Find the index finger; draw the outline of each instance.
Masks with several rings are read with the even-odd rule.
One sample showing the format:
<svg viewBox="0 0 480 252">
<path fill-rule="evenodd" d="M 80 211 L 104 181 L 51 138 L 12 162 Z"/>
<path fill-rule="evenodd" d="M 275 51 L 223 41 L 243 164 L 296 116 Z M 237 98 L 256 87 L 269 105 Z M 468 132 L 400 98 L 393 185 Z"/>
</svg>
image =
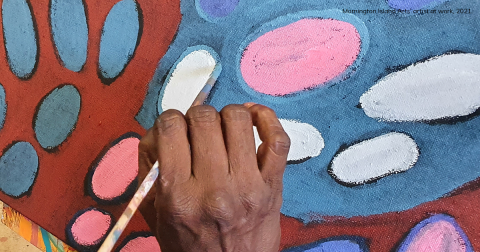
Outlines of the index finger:
<svg viewBox="0 0 480 252">
<path fill-rule="evenodd" d="M 287 157 L 290 146 L 290 139 L 284 130 L 273 110 L 263 105 L 256 104 L 249 107 L 252 117 L 253 125 L 257 127 L 258 133 L 262 143 L 259 147 L 257 153 L 257 159 L 260 171 L 265 182 L 269 184 L 274 189 L 281 189 L 282 180 L 287 161 Z M 246 104 L 247 107 L 250 106 Z"/>
</svg>

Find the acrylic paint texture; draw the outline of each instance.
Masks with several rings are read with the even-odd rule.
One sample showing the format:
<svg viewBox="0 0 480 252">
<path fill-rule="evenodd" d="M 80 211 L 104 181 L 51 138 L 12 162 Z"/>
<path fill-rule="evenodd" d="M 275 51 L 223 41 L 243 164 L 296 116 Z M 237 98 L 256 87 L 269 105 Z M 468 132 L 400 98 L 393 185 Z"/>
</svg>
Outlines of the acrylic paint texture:
<svg viewBox="0 0 480 252">
<path fill-rule="evenodd" d="M 426 9 L 435 7 L 444 2 L 445 2 L 449 0 L 413 0 L 409 1 L 395 0 L 387 0 L 388 4 L 391 8 L 403 10 L 413 10 Z"/>
<path fill-rule="evenodd" d="M 176 109 L 185 114 L 192 104 L 195 99 L 207 82 L 209 78 L 214 72 L 216 64 L 219 63 L 219 57 L 213 49 L 206 47 L 190 47 L 181 56 L 167 77 L 164 87 L 160 94 L 158 105 L 158 111 L 160 113 L 169 109 Z"/>
<path fill-rule="evenodd" d="M 261 20 L 245 17 L 243 25 L 236 25 L 237 18 L 221 23 L 198 25 L 193 28 L 182 26 L 168 53 L 161 61 L 167 66 L 160 66 L 159 76 L 166 74 L 172 64 L 191 43 L 192 37 L 201 38 L 197 44 L 206 44 L 216 50 L 222 57 L 222 64 L 235 67 L 225 68 L 212 94 L 210 103 L 219 109 L 231 102 L 240 103 L 252 100 L 273 107 L 282 118 L 304 121 L 309 118 L 308 122 L 320 132 L 325 141 L 325 146 L 318 157 L 285 172 L 285 202 L 282 212 L 289 216 L 300 218 L 307 223 L 318 215 L 351 216 L 378 214 L 393 211 L 401 211 L 438 198 L 480 175 L 473 164 L 475 155 L 459 161 L 455 156 L 471 152 L 461 148 L 478 148 L 473 138 L 465 137 L 456 138 L 458 130 L 473 135 L 476 118 L 454 128 L 441 125 L 434 127 L 424 124 L 390 124 L 379 122 L 365 115 L 362 109 L 357 107 L 361 96 L 378 81 L 379 77 L 389 75 L 396 67 L 413 64 L 436 55 L 442 55 L 450 51 L 472 48 L 469 53 L 478 53 L 474 36 L 467 36 L 468 40 L 460 39 L 452 35 L 461 32 L 469 34 L 470 29 L 461 25 L 466 22 L 475 27 L 476 22 L 458 20 L 452 17 L 424 16 L 420 15 L 407 17 L 392 15 L 379 17 L 369 16 L 357 16 L 331 11 L 324 15 L 353 24 L 357 29 L 362 38 L 361 51 L 368 45 L 367 54 L 359 53 L 361 59 L 347 79 L 330 86 L 316 88 L 283 97 L 271 96 L 257 92 L 245 84 L 240 70 L 242 52 L 253 39 L 244 39 L 251 35 L 252 31 L 261 30 L 261 34 L 292 23 L 303 17 L 310 17 L 315 15 L 293 4 L 282 2 L 281 7 L 274 7 L 270 5 L 257 5 L 265 14 L 260 15 L 255 11 L 249 11 L 247 6 L 254 2 L 241 2 L 235 12 L 240 10 L 242 3 L 244 12 L 256 17 L 265 17 Z M 333 157 L 343 145 L 349 146 L 361 140 L 373 138 L 393 131 L 409 133 L 416 142 L 421 142 L 419 160 L 412 169 L 402 175 L 403 179 L 394 179 L 387 177 L 372 186 L 364 187 L 359 190 L 350 190 L 332 181 L 332 177 L 328 175 L 327 169 Z M 148 112 L 158 100 L 153 94 L 157 93 L 163 81 L 152 82 L 143 107 L 137 118 L 145 127 L 149 127 L 156 115 Z M 217 27 L 236 27 L 235 32 L 231 32 L 225 37 L 204 38 L 199 35 Z M 194 7 L 185 3 L 185 11 L 192 14 L 184 16 L 183 23 L 192 25 L 198 18 Z M 455 179 L 446 182 L 438 183 L 429 179 L 428 175 L 436 172 Z M 328 2 L 316 5 L 314 9 L 329 10 L 338 7 L 335 2 Z M 426 39 L 443 33 L 450 34 L 448 39 L 439 43 Z M 424 24 L 425 21 L 432 34 L 415 32 L 414 28 Z M 444 142 L 452 146 L 457 140 L 468 144 L 466 146 L 446 149 Z M 415 46 L 400 45 L 402 40 L 408 38 Z M 375 43 L 377 49 L 372 51 L 372 33 L 376 36 Z M 372 8 L 390 8 L 386 5 L 371 5 Z M 360 26 L 369 24 L 368 31 L 364 32 Z M 280 24 L 272 24 L 273 20 L 285 20 Z M 411 180 L 422 182 L 412 187 Z M 463 173 L 450 167 L 459 167 L 458 161 Z M 305 195 L 305 190 L 310 192 L 299 200 L 297 195 Z M 403 28 L 393 33 L 397 26 L 413 28 Z M 338 202 L 355 202 L 355 204 L 338 204 Z M 472 15 L 461 20 L 476 19 Z M 392 30 L 392 34 L 386 33 L 384 29 Z M 351 3 L 351 8 L 361 3 Z M 369 60 L 365 59 L 365 54 L 370 55 Z M 426 197 L 415 197 L 419 193 Z M 395 190 L 395 188 L 407 188 L 404 190 Z M 422 146 L 431 146 L 428 150 Z M 464 43 L 471 43 L 467 48 Z M 426 155 L 427 161 L 421 158 Z M 225 42 L 219 44 L 218 40 Z"/>
<path fill-rule="evenodd" d="M 392 132 L 372 139 L 366 140 L 340 151 L 333 159 L 328 170 L 332 176 L 341 183 L 353 186 L 371 182 L 386 176 L 405 171 L 413 167 L 417 161 L 419 156 L 418 146 L 412 138 L 407 135 L 400 133 Z"/>
<path fill-rule="evenodd" d="M 145 232 L 136 232 L 127 236 L 123 242 L 118 246 L 117 251 L 122 252 L 136 252 L 147 251 L 158 252 L 160 251 L 160 247 L 155 237 L 151 233 Z"/>
<path fill-rule="evenodd" d="M 0 81 L 2 88 L 0 96 L 0 117 L 4 123 L 0 131 L 0 147 L 2 164 L 0 168 L 0 199 L 70 245 L 73 239 L 67 239 L 67 227 L 71 219 L 83 210 L 93 206 L 112 215 L 112 224 L 126 206 L 121 199 L 101 201 L 89 192 L 88 176 L 114 142 L 127 133 L 134 132 L 139 136 L 145 134 L 145 130 L 135 119 L 159 62 L 167 50 L 176 32 L 181 17 L 179 1 L 120 1 L 114 0 L 100 1 L 3 1 L 0 43 Z M 121 241 L 132 232 L 148 231 L 148 226 L 140 215 L 136 214 Z M 133 174 L 123 182 L 117 181 L 121 188 L 133 178 L 131 185 L 137 180 Z M 119 24 L 118 15 L 124 16 L 128 25 Z M 110 198 L 115 193 L 109 192 L 103 197 Z M 111 42 L 123 40 L 126 44 Z M 118 62 L 117 66 L 112 66 L 112 61 Z"/>
<path fill-rule="evenodd" d="M 98 211 L 93 210 L 89 210 L 76 218 L 71 228 L 71 232 L 74 239 L 78 244 L 85 246 L 91 246 L 99 243 L 99 241 L 107 232 L 112 221 L 111 217 L 102 213 Z"/>
<path fill-rule="evenodd" d="M 89 180 L 91 191 L 95 196 L 93 196 L 101 201 L 113 201 L 126 193 L 130 193 L 130 197 L 133 191 L 127 192 L 132 183 L 136 182 L 136 178 L 138 174 L 138 145 L 141 140 L 136 137 L 126 137 L 128 138 L 122 139 L 106 152 L 92 172 L 92 176 Z"/>
<path fill-rule="evenodd" d="M 121 248 L 120 252 L 136 252 L 145 251 L 156 252 L 160 252 L 160 247 L 157 240 L 154 236 L 151 236 L 147 237 L 139 237 L 132 240 L 128 242 L 125 246 Z"/>
<path fill-rule="evenodd" d="M 326 19 L 309 19 L 305 18 L 283 27 L 278 28 L 264 34 L 248 45 L 243 54 L 240 67 L 242 75 L 249 87 L 259 92 L 271 95 L 284 95 L 314 87 L 318 85 L 322 85 L 336 77 L 354 62 L 360 51 L 360 36 L 352 24 L 336 20 Z"/>
<path fill-rule="evenodd" d="M 86 16 L 85 9 L 81 0 L 70 1 L 52 0 L 51 5 L 50 17 L 51 21 L 52 34 L 56 49 L 61 61 L 66 68 L 72 71 L 79 72 L 83 67 L 86 61 L 87 56 L 88 34 L 87 18 Z"/>
<path fill-rule="evenodd" d="M 198 12 L 203 17 L 208 21 L 214 20 L 219 18 L 223 18 L 229 15 L 235 9 L 239 2 L 239 0 L 228 0 L 224 1 L 220 0 L 195 0 Z"/>
<path fill-rule="evenodd" d="M 0 85 L 0 130 L 3 126 L 3 125 L 7 108 L 6 102 L 5 91 L 2 85 Z"/>
<path fill-rule="evenodd" d="M 132 57 L 139 41 L 140 28 L 139 9 L 136 2 L 133 0 L 124 0 L 116 3 L 109 13 L 106 19 L 103 27 L 100 45 L 99 66 L 100 77 L 105 79 L 104 81 L 107 85 L 122 72 Z"/>
<path fill-rule="evenodd" d="M 64 85 L 56 88 L 45 97 L 41 101 L 34 116 L 34 126 L 35 136 L 37 140 L 44 149 L 53 149 L 62 143 L 73 130 L 77 122 L 81 104 L 81 98 L 77 89 L 71 85 Z"/>
<path fill-rule="evenodd" d="M 37 35 L 34 26 L 31 10 L 26 0 L 8 0 L 2 2 L 2 21 L 5 47 L 9 65 L 13 73 L 19 77 L 25 79 L 29 78 L 35 69 L 37 63 L 38 51 Z"/>
<path fill-rule="evenodd" d="M 70 246 L 65 243 L 47 231 L 43 228 L 10 207 L 4 204 L 3 204 L 1 220 L 2 224 L 8 227 L 29 242 L 34 246 L 44 252 L 72 252 L 76 251 Z"/>
<path fill-rule="evenodd" d="M 438 67 L 445 74 L 434 79 L 428 87 L 420 86 L 422 75 L 408 79 L 408 87 L 386 88 L 384 93 L 404 95 L 410 101 L 427 95 L 441 96 L 433 86 L 457 88 L 461 97 L 467 89 L 469 98 L 459 104 L 452 99 L 442 105 L 455 112 L 448 117 L 434 115 L 435 109 L 424 111 L 420 108 L 435 107 L 435 103 L 424 104 L 420 102 L 414 107 L 405 102 L 399 109 L 410 112 L 417 118 L 426 118 L 420 112 L 427 113 L 429 120 L 389 121 L 367 115 L 361 96 L 394 72 L 403 73 L 409 66 L 416 67 L 447 55 L 480 55 L 478 40 L 479 17 L 472 15 L 426 15 L 378 14 L 368 15 L 343 13 L 342 9 L 381 9 L 394 10 L 393 1 L 374 2 L 368 1 L 343 2 L 335 1 L 274 1 L 262 2 L 245 0 L 239 2 L 233 11 L 225 17 L 214 19 L 205 18 L 195 3 L 182 1 L 182 23 L 175 39 L 160 64 L 156 78 L 152 80 L 142 108 L 135 118 L 146 128 L 151 126 L 157 114 L 154 107 L 161 101 L 158 95 L 166 82 L 161 78 L 167 75 L 186 48 L 199 45 L 209 46 L 219 54 L 224 69 L 209 99 L 209 104 L 219 109 L 230 103 L 256 102 L 272 107 L 281 118 L 309 124 L 320 133 L 325 145 L 318 155 L 297 164 L 288 164 L 284 177 L 284 203 L 282 209 L 283 249 L 313 243 L 332 236 L 355 235 L 366 238 L 370 251 L 389 251 L 397 248 L 403 238 L 415 225 L 428 217 L 428 213 L 447 213 L 454 216 L 471 241 L 477 236 L 472 220 L 479 215 L 469 210 L 479 206 L 476 200 L 467 200 L 480 196 L 476 190 L 458 192 L 453 197 L 444 197 L 467 183 L 475 184 L 480 174 L 478 170 L 478 133 L 479 121 L 475 97 L 477 89 L 462 81 L 475 65 L 454 68 Z M 302 20 L 311 20 L 316 18 L 344 22 L 354 27 L 358 34 L 359 42 L 347 45 L 360 50 L 354 62 L 330 81 L 316 83 L 305 90 L 288 91 L 281 85 L 262 86 L 263 92 L 250 85 L 242 69 L 249 58 L 251 63 L 257 53 L 248 58 L 248 52 L 263 36 L 267 37 Z M 405 134 L 409 140 L 390 150 L 392 155 L 380 155 L 376 162 L 389 164 L 359 179 L 363 183 L 351 186 L 340 183 L 328 171 L 335 156 L 348 147 L 391 133 Z M 430 6 L 440 9 L 475 8 L 479 1 L 402 1 L 412 9 Z M 263 62 L 294 62 L 302 57 L 292 57 L 281 50 L 272 50 L 265 54 Z M 268 41 L 272 44 L 290 43 L 298 38 L 285 36 L 282 41 Z M 262 80 L 265 76 L 252 70 L 248 78 Z M 458 210 L 453 202 L 460 202 L 466 207 Z M 394 156 L 396 150 L 405 150 L 404 155 Z M 302 38 L 312 36 L 305 29 Z M 317 70 L 322 74 L 327 74 L 324 67 Z M 293 66 L 288 73 L 296 75 Z M 306 69 L 298 67 L 298 72 Z"/>
<path fill-rule="evenodd" d="M 370 117 L 388 121 L 430 121 L 455 117 L 467 116 L 475 112 L 480 106 L 480 89 L 477 85 L 480 81 L 480 55 L 468 54 L 452 54 L 431 58 L 424 62 L 409 66 L 405 70 L 392 73 L 386 76 L 375 85 L 360 98 L 360 103 L 366 114 Z M 433 88 L 437 92 L 430 92 Z"/>
<path fill-rule="evenodd" d="M 324 141 L 319 131 L 309 124 L 296 121 L 283 119 L 279 119 L 280 122 L 283 128 L 288 135 L 290 139 L 291 143 L 289 152 L 286 160 L 293 162 L 297 162 L 304 161 L 310 158 L 320 155 L 321 151 L 324 147 Z M 257 150 L 262 143 L 256 127 L 254 125 L 254 136 Z"/>
<path fill-rule="evenodd" d="M 19 197 L 26 194 L 31 190 L 38 173 L 38 166 L 39 160 L 36 152 L 32 145 L 26 142 L 17 142 L 5 149 L 1 158 L 0 159 L 0 171 L 2 175 L 0 178 L 0 190 L 7 195 L 14 197 Z"/>
<path fill-rule="evenodd" d="M 408 251 L 448 251 L 469 252 L 473 251 L 472 245 L 467 238 L 464 232 L 453 217 L 443 214 L 437 214 L 421 222 L 415 226 L 402 243 L 397 251 L 401 252 Z"/>
<path fill-rule="evenodd" d="M 37 172 L 34 179 L 25 177 L 21 188 L 12 187 L 12 182 L 0 183 L 0 198 L 64 240 L 68 222 L 84 209 L 93 206 L 118 218 L 125 206 L 120 199 L 101 201 L 89 188 L 89 178 L 102 159 L 121 137 L 130 132 L 143 135 L 163 109 L 162 102 L 169 100 L 190 106 L 180 97 L 165 95 L 170 88 L 183 90 L 171 75 L 190 52 L 189 48 L 206 48 L 214 60 L 222 63 L 223 69 L 206 103 L 220 109 L 231 103 L 257 102 L 273 108 L 282 120 L 298 123 L 289 129 L 300 129 L 294 139 L 293 157 L 285 172 L 281 223 L 282 231 L 281 248 L 287 251 L 320 251 L 333 245 L 356 251 L 396 251 L 406 244 L 419 248 L 441 248 L 432 237 L 445 237 L 445 241 L 460 240 L 480 251 L 480 238 L 477 227 L 480 206 L 479 137 L 478 68 L 480 15 L 384 14 L 344 14 L 343 9 L 382 9 L 386 10 L 431 8 L 442 9 L 479 9 L 480 2 L 463 0 L 440 1 L 418 0 L 396 1 L 290 1 L 278 0 L 261 2 L 252 0 L 226 1 L 207 0 L 189 1 L 72 1 L 72 15 L 64 14 L 62 1 L 2 1 L 2 31 L 0 53 L 0 82 L 5 93 L 0 92 L 0 119 L 4 121 L 0 133 L 1 158 L 11 164 L 7 168 L 20 167 L 11 157 L 28 156 Z M 49 93 L 62 85 L 75 87 L 80 97 L 80 109 L 74 123 L 63 126 L 59 122 L 35 131 L 33 126 Z M 355 167 L 343 164 L 340 170 L 344 181 L 337 179 L 330 169 L 339 156 L 349 162 L 356 159 L 346 151 L 354 146 L 370 146 L 367 141 L 393 133 L 405 136 L 388 147 L 374 142 L 369 150 L 378 164 L 387 164 L 378 170 L 364 164 L 362 176 L 348 176 Z M 141 216 L 136 216 L 121 241 L 122 246 L 129 242 L 127 235 L 148 229 Z M 258 49 L 264 69 L 255 73 L 254 49 Z M 429 221 L 436 213 L 451 216 L 454 222 Z M 427 222 L 431 224 L 422 235 L 414 228 Z M 42 145 L 36 131 L 41 132 L 52 143 Z M 14 143 L 22 143 L 28 152 L 13 149 Z M 64 27 L 71 27 L 77 35 L 69 36 Z M 23 18 L 16 23 L 8 15 Z M 269 71 L 277 71 L 275 76 L 267 76 Z M 275 46 L 267 48 L 265 40 Z M 42 204 L 46 198 L 52 204 Z M 68 132 L 57 138 L 53 135 Z M 16 33 L 23 28 L 25 34 Z"/>
</svg>

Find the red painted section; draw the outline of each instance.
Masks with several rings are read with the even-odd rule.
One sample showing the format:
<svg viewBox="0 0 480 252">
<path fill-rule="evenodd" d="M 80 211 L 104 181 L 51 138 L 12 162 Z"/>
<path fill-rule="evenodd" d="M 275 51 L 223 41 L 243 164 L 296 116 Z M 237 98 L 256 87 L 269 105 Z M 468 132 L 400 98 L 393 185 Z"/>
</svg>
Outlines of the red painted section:
<svg viewBox="0 0 480 252">
<path fill-rule="evenodd" d="M 18 199 L 14 199 L 0 192 L 0 199 L 56 236 L 65 241 L 65 228 L 68 222 L 79 210 L 94 206 L 111 212 L 117 219 L 125 208 L 126 204 L 119 206 L 99 206 L 84 190 L 84 179 L 93 162 L 106 146 L 125 133 L 132 131 L 143 135 L 146 131 L 133 119 L 144 101 L 148 86 L 160 59 L 165 53 L 175 34 L 181 18 L 179 0 L 136 0 L 142 9 L 143 19 L 143 30 L 141 39 L 133 58 L 121 76 L 109 86 L 102 84 L 97 74 L 100 37 L 103 24 L 109 11 L 118 0 L 85 0 L 89 34 L 87 62 L 81 72 L 76 73 L 62 67 L 55 53 L 49 21 L 49 0 L 31 0 L 35 23 L 38 30 L 39 54 L 38 68 L 35 73 L 29 80 L 23 81 L 17 78 L 9 69 L 4 46 L 0 46 L 0 83 L 4 86 L 6 94 L 7 110 L 4 127 L 0 132 L 0 152 L 13 141 L 29 141 L 37 151 L 40 161 L 38 175 L 30 195 Z M 43 150 L 35 139 L 32 124 L 36 108 L 42 98 L 55 87 L 68 82 L 78 88 L 82 99 L 79 118 L 75 130 L 53 154 Z M 126 233 L 133 231 L 148 230 L 148 226 L 138 213 L 133 219 Z M 4 44 L 4 38 L 0 35 L 0 44 Z"/>
<path fill-rule="evenodd" d="M 143 135 L 146 131 L 133 119 L 142 104 L 150 81 L 160 59 L 165 53 L 174 36 L 181 18 L 179 0 L 137 0 L 142 9 L 144 26 L 141 40 L 133 58 L 121 76 L 109 86 L 102 84 L 97 75 L 98 54 L 101 30 L 108 12 L 118 0 L 86 0 L 89 32 L 88 57 L 84 69 L 78 73 L 63 68 L 55 55 L 54 45 L 52 41 L 48 15 L 49 0 L 30 0 L 38 29 L 40 49 L 40 58 L 37 70 L 30 80 L 21 81 L 10 71 L 5 55 L 5 48 L 0 45 L 0 82 L 5 88 L 8 107 L 4 127 L 0 132 L 0 152 L 13 141 L 29 141 L 38 153 L 40 161 L 39 172 L 30 195 L 17 199 L 12 198 L 0 193 L 0 199 L 64 241 L 67 222 L 80 210 L 93 206 L 109 211 L 118 219 L 126 204 L 119 206 L 100 206 L 84 192 L 84 180 L 95 159 L 107 145 L 125 133 L 133 131 Z M 358 235 L 368 239 L 371 251 L 389 251 L 397 246 L 411 229 L 419 222 L 432 214 L 443 213 L 453 216 L 468 236 L 475 250 L 480 251 L 480 212 L 480 190 L 477 182 L 454 196 L 427 203 L 408 211 L 368 217 L 357 217 L 348 219 L 332 218 L 321 224 L 304 225 L 296 219 L 283 216 L 281 221 L 282 225 L 282 249 L 312 242 L 320 239 L 338 235 Z M 82 104 L 78 122 L 71 136 L 53 153 L 43 150 L 35 139 L 32 124 L 36 108 L 41 99 L 54 88 L 63 83 L 71 83 L 77 87 L 82 97 Z M 123 237 L 132 231 L 149 230 L 142 217 L 136 214 Z M 0 36 L 0 44 L 4 43 L 3 36 Z"/>
<path fill-rule="evenodd" d="M 323 223 L 305 225 L 299 221 L 293 218 L 282 216 L 281 221 L 282 233 L 281 248 L 287 248 L 309 243 L 328 237 L 344 235 L 361 236 L 368 239 L 371 252 L 384 251 L 391 251 L 397 248 L 413 227 L 421 221 L 435 214 L 443 213 L 454 217 L 469 239 L 475 251 L 480 250 L 480 225 L 477 224 L 480 219 L 480 214 L 478 210 L 480 207 L 480 190 L 471 191 L 467 189 L 462 194 L 426 203 L 410 210 L 366 217 L 356 217 L 347 219 L 340 217 L 326 217 L 327 221 Z M 480 186 L 480 179 L 474 183 Z"/>
</svg>

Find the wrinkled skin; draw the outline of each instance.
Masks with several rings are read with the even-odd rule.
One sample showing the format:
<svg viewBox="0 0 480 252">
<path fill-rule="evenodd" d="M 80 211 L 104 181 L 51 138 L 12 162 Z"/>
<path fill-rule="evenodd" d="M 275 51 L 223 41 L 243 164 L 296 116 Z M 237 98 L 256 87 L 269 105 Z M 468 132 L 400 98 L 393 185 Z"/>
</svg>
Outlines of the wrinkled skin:
<svg viewBox="0 0 480 252">
<path fill-rule="evenodd" d="M 262 105 L 250 104 L 226 106 L 219 114 L 213 107 L 204 105 L 191 108 L 185 115 L 175 110 L 168 110 L 160 115 L 140 143 L 139 150 L 140 181 L 144 178 L 154 162 L 158 159 L 160 174 L 155 186 L 141 206 L 140 210 L 156 235 L 163 252 L 221 251 L 264 252 L 278 251 L 280 240 L 280 210 L 282 203 L 282 180 L 290 144 L 290 140 L 272 110 Z M 253 131 L 253 124 L 257 127 L 262 142 L 256 154 Z"/>
</svg>

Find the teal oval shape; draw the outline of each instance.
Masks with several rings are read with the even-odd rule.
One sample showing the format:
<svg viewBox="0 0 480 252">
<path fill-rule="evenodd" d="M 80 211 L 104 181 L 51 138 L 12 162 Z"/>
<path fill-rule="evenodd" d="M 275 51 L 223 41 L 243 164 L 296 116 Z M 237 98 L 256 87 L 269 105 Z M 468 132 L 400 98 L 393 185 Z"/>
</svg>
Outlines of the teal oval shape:
<svg viewBox="0 0 480 252">
<path fill-rule="evenodd" d="M 38 106 L 34 118 L 34 131 L 37 140 L 44 149 L 48 150 L 52 150 L 61 144 L 72 132 L 78 120 L 81 103 L 81 98 L 77 89 L 71 85 L 63 85 L 56 88 L 44 97 Z"/>
<path fill-rule="evenodd" d="M 140 33 L 141 13 L 139 5 L 134 0 L 123 0 L 114 5 L 110 11 L 103 26 L 100 44 L 99 63 L 99 76 L 106 85 L 110 84 L 121 74 L 132 58 L 140 38 Z"/>
<path fill-rule="evenodd" d="M 0 130 L 2 129 L 5 121 L 7 107 L 6 100 L 6 94 L 4 89 L 2 85 L 0 83 Z"/>
<path fill-rule="evenodd" d="M 0 190 L 11 197 L 19 198 L 27 194 L 32 188 L 38 172 L 39 160 L 37 153 L 31 144 L 27 142 L 17 142 L 8 146 L 3 152 L 3 154 L 0 158 Z"/>
<path fill-rule="evenodd" d="M 51 0 L 50 11 L 50 19 L 52 31 L 52 36 L 60 59 L 63 66 L 72 71 L 79 72 L 83 67 L 86 61 L 87 55 L 88 33 L 88 29 L 84 3 L 82 0 Z"/>
<path fill-rule="evenodd" d="M 34 22 L 29 2 L 22 0 L 4 0 L 2 4 L 2 15 L 4 39 L 8 63 L 13 73 L 18 77 L 22 79 L 27 79 L 32 76 L 36 67 L 38 59 L 38 49 L 37 36 L 34 25 Z"/>
</svg>

